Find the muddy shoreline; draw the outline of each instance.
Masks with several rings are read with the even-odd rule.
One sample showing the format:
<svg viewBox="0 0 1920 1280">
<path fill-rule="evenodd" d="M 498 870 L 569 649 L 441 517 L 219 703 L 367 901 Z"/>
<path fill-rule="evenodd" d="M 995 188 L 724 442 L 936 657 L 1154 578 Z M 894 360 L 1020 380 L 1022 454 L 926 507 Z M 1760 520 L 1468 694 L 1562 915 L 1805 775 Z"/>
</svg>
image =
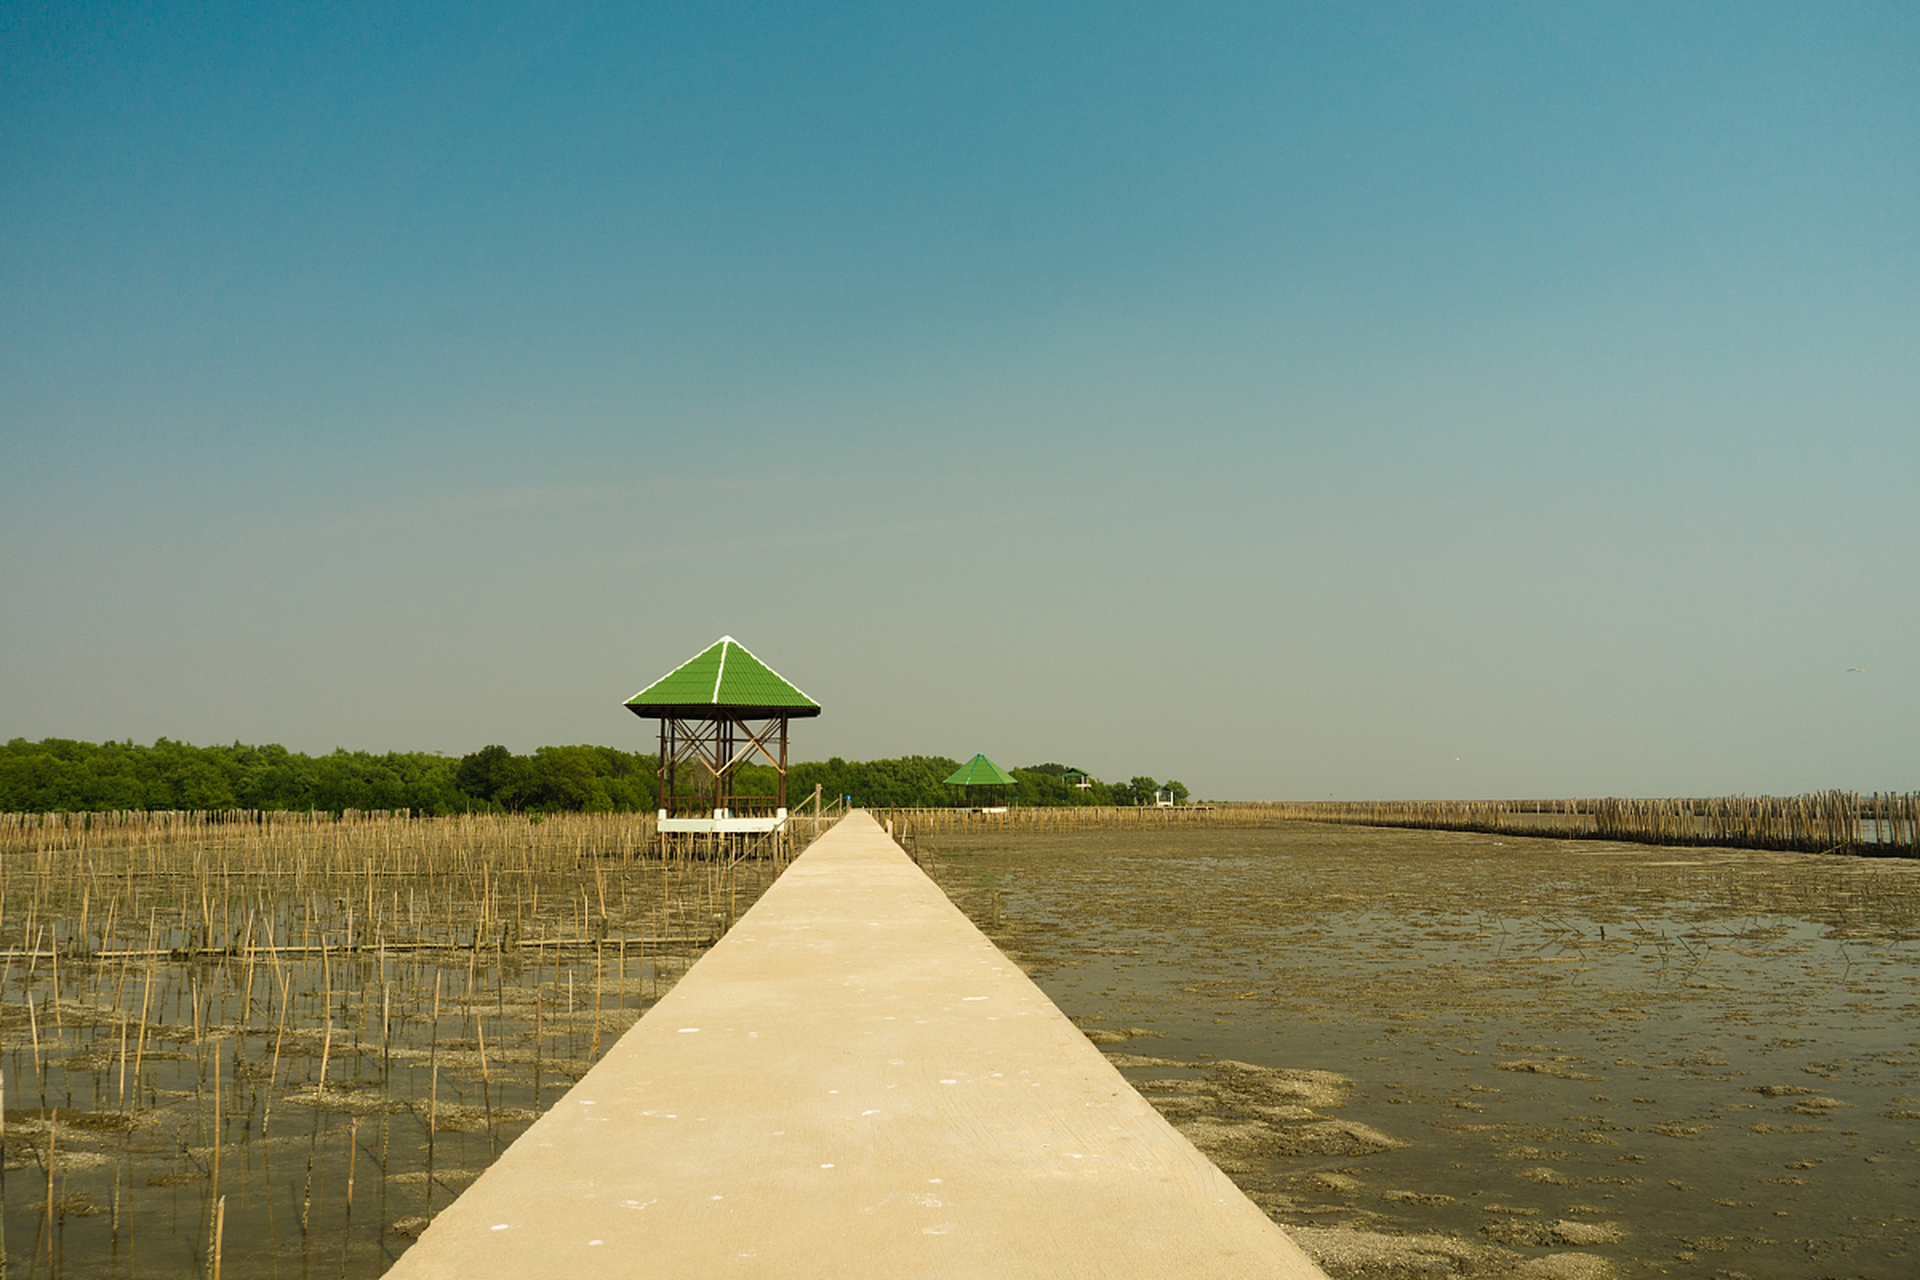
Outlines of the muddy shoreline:
<svg viewBox="0 0 1920 1280">
<path fill-rule="evenodd" d="M 921 850 L 931 875 L 1110 1055 L 1128 1078 L 1336 1276 L 1694 1276 L 1763 1280 L 1911 1276 L 1920 1264 L 1920 864 L 1733 850 L 1677 850 L 1616 843 L 1292 823 L 1254 829 L 941 838 Z"/>
</svg>

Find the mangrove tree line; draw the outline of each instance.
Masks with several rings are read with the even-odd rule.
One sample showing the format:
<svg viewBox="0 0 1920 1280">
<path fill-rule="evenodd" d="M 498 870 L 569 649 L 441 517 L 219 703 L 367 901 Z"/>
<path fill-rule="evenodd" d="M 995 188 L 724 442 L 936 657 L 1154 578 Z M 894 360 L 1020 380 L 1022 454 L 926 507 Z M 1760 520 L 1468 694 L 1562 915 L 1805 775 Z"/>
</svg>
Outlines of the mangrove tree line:
<svg viewBox="0 0 1920 1280">
<path fill-rule="evenodd" d="M 656 756 L 591 745 L 543 747 L 521 756 L 497 744 L 458 758 L 427 752 L 346 751 L 311 756 L 274 745 L 195 746 L 162 738 L 151 744 L 15 738 L 0 747 L 0 812 L 67 812 L 131 810 L 407 810 L 426 816 L 472 811 L 551 812 L 647 811 L 656 807 Z M 795 806 L 818 786 L 823 797 L 879 807 L 934 807 L 955 804 L 960 796 L 942 783 L 960 764 L 948 757 L 916 755 L 859 762 L 836 757 L 789 766 L 789 798 Z M 1015 802 L 1024 805 L 1150 805 L 1162 784 L 1184 802 L 1186 787 L 1140 775 L 1125 782 L 1080 781 L 1058 763 L 1012 769 L 1017 782 Z M 775 789 L 771 768 L 743 765 L 739 792 L 769 794 Z"/>
</svg>

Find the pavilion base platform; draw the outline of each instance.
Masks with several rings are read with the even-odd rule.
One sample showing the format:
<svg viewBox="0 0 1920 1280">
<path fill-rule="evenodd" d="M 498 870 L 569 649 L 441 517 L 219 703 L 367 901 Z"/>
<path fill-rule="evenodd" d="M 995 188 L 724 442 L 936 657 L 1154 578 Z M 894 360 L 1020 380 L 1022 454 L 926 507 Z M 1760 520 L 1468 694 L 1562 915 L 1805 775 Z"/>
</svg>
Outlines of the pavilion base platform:
<svg viewBox="0 0 1920 1280">
<path fill-rule="evenodd" d="M 657 820 L 657 830 L 664 834 L 769 834 L 781 829 L 787 824 L 787 815 L 783 812 L 775 817 L 728 817 L 672 818 L 662 817 Z"/>
<path fill-rule="evenodd" d="M 395 1280 L 521 1280 L 525 1277 L 1057 1277 L 1320 1280 L 1322 1273 L 1243 1193 L 1156 1112 L 1024 974 L 962 915 L 864 812 L 855 812 L 811 845 L 721 941 L 571 1090 L 436 1220 L 387 1274 Z"/>
<path fill-rule="evenodd" d="M 776 816 L 732 816 L 723 812 L 697 817 L 668 817 L 663 814 L 656 821 L 653 852 L 662 857 L 722 858 L 729 861 L 739 858 L 772 858 L 784 861 L 792 856 L 792 833 L 788 814 L 782 809 Z"/>
</svg>

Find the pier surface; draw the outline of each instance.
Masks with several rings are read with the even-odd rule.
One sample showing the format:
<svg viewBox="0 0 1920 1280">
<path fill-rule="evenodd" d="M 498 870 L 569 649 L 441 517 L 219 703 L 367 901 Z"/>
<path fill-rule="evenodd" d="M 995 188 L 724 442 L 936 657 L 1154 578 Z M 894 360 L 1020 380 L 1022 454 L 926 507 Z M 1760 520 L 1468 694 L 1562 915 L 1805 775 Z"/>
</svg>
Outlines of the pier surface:
<svg viewBox="0 0 1920 1280">
<path fill-rule="evenodd" d="M 399 1280 L 575 1277 L 1185 1277 L 1320 1280 L 1322 1273 L 1261 1211 L 1144 1100 L 1030 980 L 967 920 L 866 813 L 855 812 L 813 844 L 705 957 L 433 1224 L 387 1274 Z"/>
</svg>

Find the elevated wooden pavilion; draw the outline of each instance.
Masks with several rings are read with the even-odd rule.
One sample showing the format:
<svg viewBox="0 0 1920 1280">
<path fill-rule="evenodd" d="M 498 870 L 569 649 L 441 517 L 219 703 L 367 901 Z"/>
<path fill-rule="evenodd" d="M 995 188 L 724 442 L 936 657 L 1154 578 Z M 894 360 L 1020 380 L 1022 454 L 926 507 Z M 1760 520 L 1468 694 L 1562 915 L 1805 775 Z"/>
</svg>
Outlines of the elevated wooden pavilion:
<svg viewBox="0 0 1920 1280">
<path fill-rule="evenodd" d="M 976 754 L 973 758 L 944 780 L 944 785 L 960 787 L 967 807 L 989 810 L 1006 808 L 1017 779 L 982 754 Z"/>
<path fill-rule="evenodd" d="M 821 707 L 730 636 L 726 636 L 637 693 L 623 704 L 636 715 L 659 720 L 659 831 L 663 834 L 750 834 L 778 831 L 786 824 L 789 725 L 792 719 L 819 716 Z M 777 783 L 774 795 L 748 794 L 738 791 L 739 766 L 759 760 L 775 768 Z"/>
</svg>

